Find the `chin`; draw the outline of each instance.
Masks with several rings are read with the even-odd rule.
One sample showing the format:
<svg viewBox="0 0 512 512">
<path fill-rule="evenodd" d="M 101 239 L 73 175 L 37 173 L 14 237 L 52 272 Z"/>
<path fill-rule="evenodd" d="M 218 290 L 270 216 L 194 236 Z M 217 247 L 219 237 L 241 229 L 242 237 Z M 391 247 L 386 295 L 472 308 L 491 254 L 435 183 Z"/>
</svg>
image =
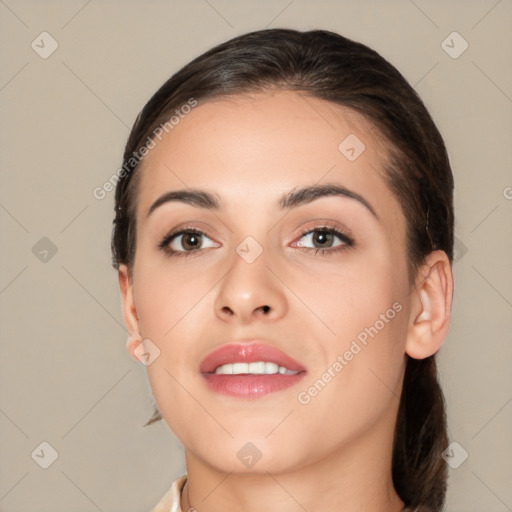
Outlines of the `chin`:
<svg viewBox="0 0 512 512">
<path fill-rule="evenodd" d="M 267 475 L 267 473 L 278 474 L 282 472 L 288 472 L 301 467 L 301 461 L 296 457 L 299 453 L 304 457 L 304 448 L 295 448 L 289 444 L 284 447 L 281 441 L 272 443 L 262 435 L 261 438 L 244 436 L 231 441 L 214 452 L 210 451 L 206 453 L 205 461 L 222 472 L 244 475 L 255 474 Z"/>
</svg>

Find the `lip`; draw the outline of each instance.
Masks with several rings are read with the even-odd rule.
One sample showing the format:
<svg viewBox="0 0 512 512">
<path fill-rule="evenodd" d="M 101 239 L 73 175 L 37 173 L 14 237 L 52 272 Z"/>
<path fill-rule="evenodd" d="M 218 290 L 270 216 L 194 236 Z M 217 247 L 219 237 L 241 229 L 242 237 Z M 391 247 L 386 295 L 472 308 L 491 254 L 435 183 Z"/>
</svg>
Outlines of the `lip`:
<svg viewBox="0 0 512 512">
<path fill-rule="evenodd" d="M 291 387 L 303 379 L 307 371 L 302 365 L 280 350 L 269 345 L 259 342 L 251 343 L 230 343 L 217 348 L 206 357 L 200 365 L 200 371 L 205 379 L 208 386 L 214 392 L 229 396 L 247 399 L 252 398 L 258 398 Z M 224 364 L 240 362 L 249 363 L 258 361 L 272 362 L 279 365 L 300 373 L 290 375 L 282 374 L 238 374 L 214 374 L 215 369 Z"/>
<path fill-rule="evenodd" d="M 200 365 L 199 371 L 204 374 L 213 373 L 217 367 L 230 363 L 248 363 L 261 361 L 272 362 L 293 371 L 304 371 L 306 370 L 302 365 L 280 350 L 275 347 L 257 341 L 249 343 L 229 343 L 221 346 L 214 350 L 204 358 Z"/>
</svg>

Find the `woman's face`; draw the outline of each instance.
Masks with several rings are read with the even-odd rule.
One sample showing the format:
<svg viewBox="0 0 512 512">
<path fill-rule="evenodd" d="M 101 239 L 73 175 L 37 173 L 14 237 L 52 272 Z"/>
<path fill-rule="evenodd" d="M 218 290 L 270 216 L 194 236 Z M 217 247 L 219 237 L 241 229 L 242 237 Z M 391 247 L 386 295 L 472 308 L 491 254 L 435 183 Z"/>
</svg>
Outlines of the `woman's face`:
<svg viewBox="0 0 512 512">
<path fill-rule="evenodd" d="M 190 454 L 223 471 L 281 471 L 299 468 L 371 437 L 388 441 L 394 428 L 404 368 L 404 348 L 411 307 L 407 270 L 405 217 L 383 178 L 384 149 L 365 121 L 357 114 L 322 100 L 282 91 L 205 102 L 194 108 L 149 152 L 142 167 L 137 197 L 137 247 L 129 296 L 133 296 L 135 324 L 153 361 L 146 367 L 155 399 L 162 416 Z M 259 343 L 279 350 L 298 363 L 296 375 L 203 375 L 205 358 L 219 347 L 234 343 L 247 349 Z M 198 200 L 167 200 L 150 209 L 165 193 L 192 190 L 214 195 L 219 207 L 201 205 Z M 347 191 L 329 195 L 311 192 L 288 197 L 307 187 L 324 187 L 328 185 Z M 255 354 L 253 361 L 279 362 L 272 353 Z M 211 361 L 211 365 L 239 361 L 234 355 Z M 201 232 L 169 238 L 168 234 L 190 229 Z M 247 371 L 248 367 L 226 366 L 226 370 Z M 265 370 L 276 371 L 272 365 L 264 365 Z"/>
</svg>

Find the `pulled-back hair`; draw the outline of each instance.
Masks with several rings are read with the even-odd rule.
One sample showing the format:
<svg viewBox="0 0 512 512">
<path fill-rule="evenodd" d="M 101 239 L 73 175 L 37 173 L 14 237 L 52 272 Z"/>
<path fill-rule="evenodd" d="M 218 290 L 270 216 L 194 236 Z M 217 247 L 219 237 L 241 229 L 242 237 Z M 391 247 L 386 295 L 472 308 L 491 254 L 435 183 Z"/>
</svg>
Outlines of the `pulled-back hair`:
<svg viewBox="0 0 512 512">
<path fill-rule="evenodd" d="M 249 33 L 232 39 L 209 50 L 193 60 L 172 76 L 152 97 L 138 116 L 126 144 L 121 175 L 116 188 L 114 226 L 112 236 L 113 265 L 126 264 L 131 274 L 135 255 L 136 225 L 135 211 L 140 159 L 134 157 L 176 110 L 187 104 L 191 98 L 200 103 L 214 98 L 277 89 L 299 92 L 355 110 L 374 126 L 386 145 L 387 157 L 383 165 L 386 182 L 400 204 L 406 220 L 409 281 L 413 288 L 418 268 L 430 252 L 442 249 L 453 262 L 453 176 L 443 139 L 422 101 L 398 70 L 372 49 L 332 32 L 318 30 L 303 32 L 287 29 L 269 29 Z M 395 431 L 392 464 L 392 473 L 395 489 L 409 510 L 441 512 L 445 501 L 447 470 L 441 454 L 448 444 L 444 396 L 438 380 L 435 355 L 417 361 L 406 354 L 407 360 Z M 162 418 L 157 409 L 147 425 Z"/>
</svg>

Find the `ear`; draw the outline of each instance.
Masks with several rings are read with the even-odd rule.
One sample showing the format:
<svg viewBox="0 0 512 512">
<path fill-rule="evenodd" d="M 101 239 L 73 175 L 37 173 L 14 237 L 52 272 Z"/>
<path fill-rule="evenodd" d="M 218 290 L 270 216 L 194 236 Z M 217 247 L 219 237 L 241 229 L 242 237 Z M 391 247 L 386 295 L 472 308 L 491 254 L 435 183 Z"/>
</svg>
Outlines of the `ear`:
<svg viewBox="0 0 512 512">
<path fill-rule="evenodd" d="M 411 304 L 411 314 L 405 348 L 405 352 L 414 359 L 423 359 L 432 355 L 440 349 L 448 333 L 450 325 L 452 301 L 453 297 L 453 278 L 452 269 L 448 257 L 444 251 L 437 250 L 428 255 L 425 262 L 418 271 L 416 286 L 412 293 Z"/>
<path fill-rule="evenodd" d="M 140 334 L 140 327 L 135 305 L 133 283 L 131 276 L 126 265 L 124 264 L 119 266 L 118 277 L 122 303 L 122 311 L 125 324 L 129 333 L 126 345 L 127 352 L 133 359 L 139 362 L 139 359 L 135 356 L 134 352 L 137 347 L 142 341 L 142 337 Z"/>
</svg>

